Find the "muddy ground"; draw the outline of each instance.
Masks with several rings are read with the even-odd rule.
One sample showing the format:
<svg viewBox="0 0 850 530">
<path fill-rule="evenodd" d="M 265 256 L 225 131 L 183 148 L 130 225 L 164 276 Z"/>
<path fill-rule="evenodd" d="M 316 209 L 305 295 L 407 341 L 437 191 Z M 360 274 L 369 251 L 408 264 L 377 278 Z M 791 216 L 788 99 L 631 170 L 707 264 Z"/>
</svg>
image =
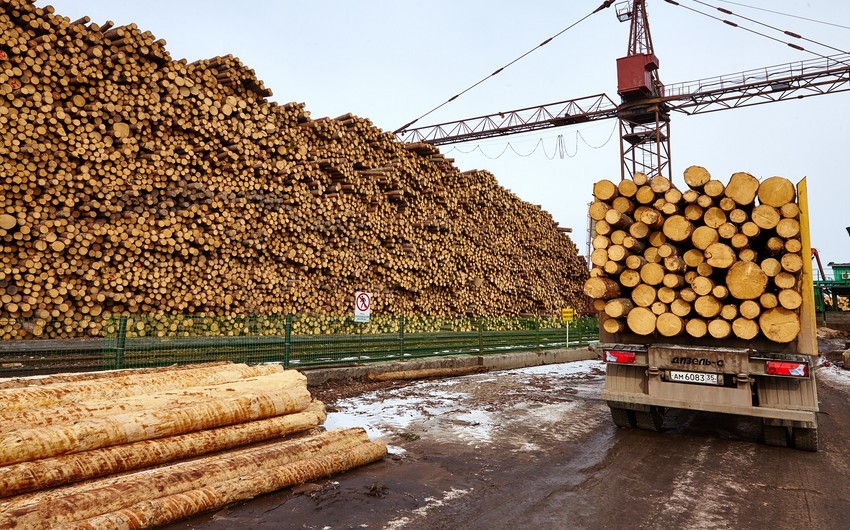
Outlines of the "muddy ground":
<svg viewBox="0 0 850 530">
<path fill-rule="evenodd" d="M 850 529 L 850 465 L 847 458 L 850 422 L 850 374 L 834 364 L 819 369 L 821 451 L 812 453 L 763 445 L 759 420 L 706 413 L 680 411 L 667 416 L 663 433 L 615 428 L 606 405 L 598 399 L 603 383 L 602 365 L 597 360 L 481 374 L 445 380 L 316 387 L 312 392 L 330 405 L 329 428 L 360 425 L 390 445 L 390 455 L 384 460 L 329 479 L 274 493 L 170 526 L 174 529 L 360 529 L 558 529 L 565 528 Z"/>
</svg>

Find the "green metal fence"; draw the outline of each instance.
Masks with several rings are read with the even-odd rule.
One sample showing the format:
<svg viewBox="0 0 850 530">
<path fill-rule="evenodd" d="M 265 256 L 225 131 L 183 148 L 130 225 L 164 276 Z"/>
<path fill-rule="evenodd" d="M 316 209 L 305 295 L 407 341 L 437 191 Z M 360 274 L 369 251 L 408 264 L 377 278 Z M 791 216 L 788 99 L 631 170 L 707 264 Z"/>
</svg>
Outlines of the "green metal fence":
<svg viewBox="0 0 850 530">
<path fill-rule="evenodd" d="M 29 373 L 44 373 L 158 366 L 198 363 L 224 360 L 249 363 L 279 362 L 288 368 L 339 365 L 444 355 L 473 354 L 552 349 L 581 346 L 598 337 L 597 321 L 593 318 L 583 318 L 568 324 L 558 319 L 501 317 L 455 318 L 373 316 L 369 323 L 355 323 L 351 317 L 337 316 L 252 315 L 244 317 L 161 315 L 107 317 L 88 329 L 97 329 L 99 337 L 60 338 L 0 341 L 0 375 L 5 376 Z M 57 329 L 52 323 L 40 323 L 43 329 Z M 33 329 L 31 324 L 20 329 Z"/>
</svg>

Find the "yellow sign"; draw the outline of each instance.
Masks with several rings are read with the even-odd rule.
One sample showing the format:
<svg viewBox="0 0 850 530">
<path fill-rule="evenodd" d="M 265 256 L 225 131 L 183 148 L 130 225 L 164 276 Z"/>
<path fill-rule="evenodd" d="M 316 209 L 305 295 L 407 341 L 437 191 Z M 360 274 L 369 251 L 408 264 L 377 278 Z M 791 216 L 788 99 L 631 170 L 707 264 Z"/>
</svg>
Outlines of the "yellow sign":
<svg viewBox="0 0 850 530">
<path fill-rule="evenodd" d="M 573 312 L 573 308 L 562 308 L 561 311 L 561 316 L 563 321 L 565 321 L 569 322 L 573 320 L 574 316 Z"/>
</svg>

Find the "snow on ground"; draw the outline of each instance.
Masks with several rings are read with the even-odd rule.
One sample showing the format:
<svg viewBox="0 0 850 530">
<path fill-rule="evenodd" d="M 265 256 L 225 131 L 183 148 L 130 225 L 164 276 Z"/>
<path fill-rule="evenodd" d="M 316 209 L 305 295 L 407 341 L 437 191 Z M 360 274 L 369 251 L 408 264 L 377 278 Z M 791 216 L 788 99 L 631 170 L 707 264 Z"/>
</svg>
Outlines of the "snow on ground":
<svg viewBox="0 0 850 530">
<path fill-rule="evenodd" d="M 821 359 L 821 365 L 817 368 L 816 376 L 825 380 L 837 386 L 850 387 L 850 370 L 845 369 L 830 363 L 827 365 Z"/>
<path fill-rule="evenodd" d="M 414 438 L 427 434 L 429 438 L 479 447 L 493 443 L 498 435 L 503 442 L 506 434 L 513 431 L 518 423 L 527 423 L 538 436 L 563 438 L 580 434 L 576 429 L 566 428 L 578 408 L 577 399 L 597 397 L 603 377 L 603 366 L 600 361 L 590 360 L 501 371 L 430 381 L 421 381 L 398 388 L 380 390 L 336 402 L 336 411 L 329 414 L 324 426 L 328 429 L 362 426 L 372 438 L 382 438 L 388 441 L 393 437 Z M 535 440 L 518 438 L 512 441 L 516 451 L 535 451 L 539 446 Z M 596 422 L 585 419 L 580 423 L 585 426 Z M 390 451 L 396 453 L 403 451 L 390 445 Z"/>
</svg>

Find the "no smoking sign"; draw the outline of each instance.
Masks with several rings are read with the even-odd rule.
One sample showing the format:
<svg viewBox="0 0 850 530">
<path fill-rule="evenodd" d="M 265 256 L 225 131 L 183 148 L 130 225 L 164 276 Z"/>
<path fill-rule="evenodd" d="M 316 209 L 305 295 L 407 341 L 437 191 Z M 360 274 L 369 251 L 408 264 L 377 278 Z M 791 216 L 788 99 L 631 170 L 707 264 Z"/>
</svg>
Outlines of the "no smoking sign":
<svg viewBox="0 0 850 530">
<path fill-rule="evenodd" d="M 360 291 L 355 293 L 354 314 L 354 322 L 369 322 L 372 304 L 372 295 L 369 293 Z"/>
</svg>

